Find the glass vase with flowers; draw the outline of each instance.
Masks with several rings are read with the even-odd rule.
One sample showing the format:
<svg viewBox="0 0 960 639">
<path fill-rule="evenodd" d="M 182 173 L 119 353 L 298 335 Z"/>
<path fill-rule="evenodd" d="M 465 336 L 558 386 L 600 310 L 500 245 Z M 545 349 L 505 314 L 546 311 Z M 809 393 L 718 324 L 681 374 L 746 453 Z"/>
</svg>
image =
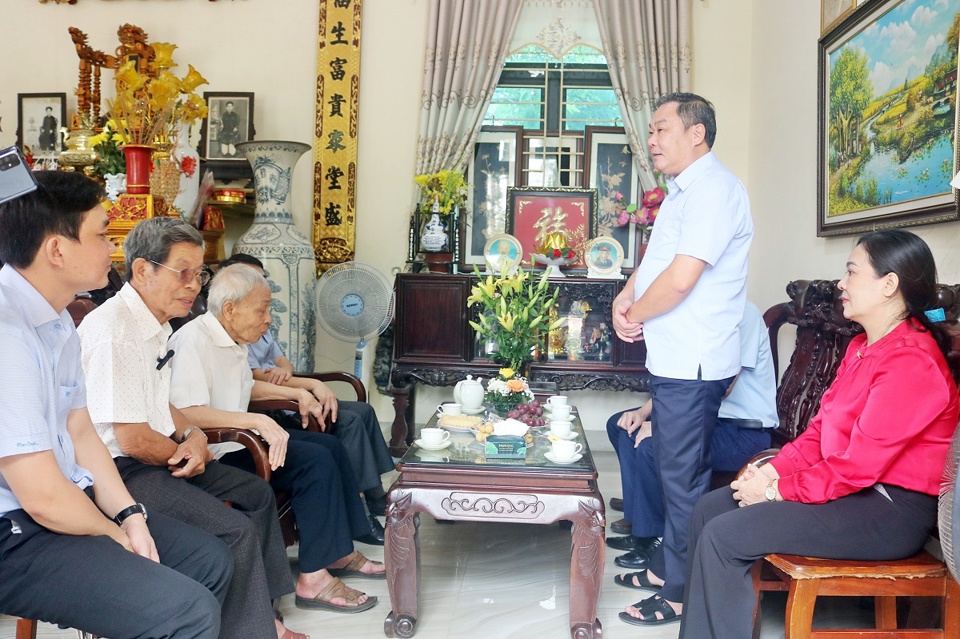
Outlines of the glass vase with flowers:
<svg viewBox="0 0 960 639">
<path fill-rule="evenodd" d="M 477 321 L 469 321 L 476 333 L 486 341 L 496 345 L 496 350 L 491 356 L 494 361 L 515 371 L 523 371 L 532 360 L 551 330 L 558 328 L 566 320 L 562 318 L 550 321 L 551 310 L 556 306 L 559 287 L 550 292 L 550 283 L 546 277 L 534 278 L 530 272 L 519 269 L 514 273 L 501 273 L 496 276 L 481 277 L 475 266 L 474 272 L 478 279 L 467 301 L 468 307 L 479 306 Z"/>
</svg>

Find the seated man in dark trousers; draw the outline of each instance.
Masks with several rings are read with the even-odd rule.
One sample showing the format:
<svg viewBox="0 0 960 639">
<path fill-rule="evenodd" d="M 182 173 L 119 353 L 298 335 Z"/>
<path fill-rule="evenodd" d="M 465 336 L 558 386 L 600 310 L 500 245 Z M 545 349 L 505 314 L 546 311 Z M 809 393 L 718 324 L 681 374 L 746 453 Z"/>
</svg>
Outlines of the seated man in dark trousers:
<svg viewBox="0 0 960 639">
<path fill-rule="evenodd" d="M 94 425 L 130 492 L 153 512 L 161 512 L 214 535 L 227 543 L 234 559 L 235 574 L 223 606 L 223 639 L 306 639 L 306 635 L 288 630 L 276 616 L 271 602 L 293 591 L 293 580 L 282 537 L 273 490 L 261 478 L 211 461 L 205 433 L 170 404 L 171 357 L 167 343 L 171 330 L 169 319 L 186 315 L 206 278 L 203 265 L 203 239 L 197 230 L 177 217 L 154 217 L 141 221 L 125 238 L 126 282 L 119 292 L 85 317 L 79 329 L 83 368 L 90 385 L 89 410 Z"/>
<path fill-rule="evenodd" d="M 741 347 L 741 370 L 720 406 L 718 422 L 713 432 L 710 453 L 713 471 L 732 472 L 741 469 L 753 455 L 771 445 L 770 433 L 779 423 L 776 406 L 776 380 L 768 334 L 759 309 L 747 300 L 742 319 L 738 325 Z M 630 552 L 615 559 L 620 567 L 639 569 L 645 568 L 651 551 L 658 545 L 664 529 L 664 507 L 661 483 L 656 470 L 650 438 L 652 402 L 648 402 L 640 408 L 615 414 L 607 421 L 607 432 L 620 460 L 625 518 L 611 525 L 613 532 L 629 533 L 623 537 L 607 537 L 609 547 Z M 637 587 L 632 574 L 617 578 L 617 583 L 629 587 Z"/>
<path fill-rule="evenodd" d="M 114 639 L 153 637 L 216 639 L 220 629 L 220 607 L 231 580 L 233 566 L 227 546 L 216 538 L 159 513 L 149 513 L 131 497 L 88 415 L 78 336 L 66 307 L 78 292 L 104 287 L 115 248 L 106 235 L 108 218 L 101 204 L 102 188 L 79 173 L 37 172 L 38 190 L 0 206 L 0 303 L 0 423 L 0 612 L 60 624 Z"/>
</svg>

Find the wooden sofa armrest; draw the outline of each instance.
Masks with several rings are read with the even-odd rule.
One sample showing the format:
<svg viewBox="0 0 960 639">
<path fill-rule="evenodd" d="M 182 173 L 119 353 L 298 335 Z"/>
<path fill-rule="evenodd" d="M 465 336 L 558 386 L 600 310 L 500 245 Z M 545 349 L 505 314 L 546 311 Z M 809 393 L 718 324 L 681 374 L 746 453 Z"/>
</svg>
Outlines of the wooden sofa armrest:
<svg viewBox="0 0 960 639">
<path fill-rule="evenodd" d="M 359 402 L 367 402 L 367 393 L 364 385 L 361 379 L 350 373 L 339 371 L 332 371 L 330 372 L 294 373 L 294 376 L 311 378 L 325 383 L 330 382 L 343 382 L 352 386 Z"/>
<path fill-rule="evenodd" d="M 753 455 L 746 465 L 743 466 L 737 474 L 737 480 L 741 477 L 748 465 L 752 464 L 758 466 L 762 465 L 767 463 L 780 452 L 780 448 L 768 448 Z"/>
<path fill-rule="evenodd" d="M 228 443 L 240 443 L 249 450 L 253 458 L 257 475 L 266 481 L 270 480 L 272 471 L 269 461 L 266 442 L 257 434 L 248 430 L 232 428 L 212 428 L 204 430 L 210 444 Z"/>
</svg>

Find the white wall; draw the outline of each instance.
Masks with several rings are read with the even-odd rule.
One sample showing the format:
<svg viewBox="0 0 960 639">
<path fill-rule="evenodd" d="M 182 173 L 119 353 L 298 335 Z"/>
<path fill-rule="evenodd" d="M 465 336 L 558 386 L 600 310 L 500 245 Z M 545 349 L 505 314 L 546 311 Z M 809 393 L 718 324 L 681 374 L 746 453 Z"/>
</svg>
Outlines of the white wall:
<svg viewBox="0 0 960 639">
<path fill-rule="evenodd" d="M 839 277 L 853 241 L 852 237 L 816 238 L 816 66 L 820 3 L 810 0 L 693 0 L 693 90 L 714 101 L 718 111 L 717 155 L 743 180 L 751 195 L 756 235 L 751 255 L 750 296 L 762 309 L 785 299 L 784 287 L 791 279 Z M 15 19 L 0 21 L 0 41 L 6 54 L 0 65 L 0 147 L 15 143 L 18 92 L 72 92 L 77 85 L 76 56 L 66 28 L 73 25 L 87 32 L 93 47 L 112 52 L 118 26 L 128 21 L 145 29 L 153 41 L 171 41 L 180 45 L 175 60 L 198 67 L 211 83 L 204 91 L 255 91 L 257 138 L 312 141 L 318 0 L 82 0 L 76 5 L 41 4 L 33 0 L 19 0 Z M 415 157 L 427 0 L 364 0 L 362 43 L 358 198 L 357 259 L 388 271 L 405 260 L 408 212 Z M 916 228 L 935 250 L 942 282 L 960 282 L 960 256 L 954 247 L 957 222 Z M 573 393 L 595 429 L 610 412 L 638 403 L 641 395 L 622 393 Z M 296 225 L 310 235 L 311 178 L 307 159 L 297 166 L 294 183 Z M 352 369 L 353 347 L 320 335 L 318 369 Z M 423 389 L 420 405 L 424 408 L 450 396 L 450 389 Z M 381 421 L 393 421 L 391 401 L 371 394 Z"/>
</svg>

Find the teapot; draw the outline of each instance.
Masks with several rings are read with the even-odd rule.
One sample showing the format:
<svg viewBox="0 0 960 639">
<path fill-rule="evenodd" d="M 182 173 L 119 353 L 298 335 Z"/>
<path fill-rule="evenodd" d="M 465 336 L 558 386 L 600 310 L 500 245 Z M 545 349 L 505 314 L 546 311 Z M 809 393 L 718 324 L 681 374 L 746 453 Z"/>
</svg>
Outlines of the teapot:
<svg viewBox="0 0 960 639">
<path fill-rule="evenodd" d="M 461 404 L 465 413 L 479 413 L 482 409 L 485 392 L 480 378 L 473 379 L 471 375 L 467 375 L 467 378 L 457 383 L 454 389 L 454 398 L 457 403 Z"/>
</svg>

